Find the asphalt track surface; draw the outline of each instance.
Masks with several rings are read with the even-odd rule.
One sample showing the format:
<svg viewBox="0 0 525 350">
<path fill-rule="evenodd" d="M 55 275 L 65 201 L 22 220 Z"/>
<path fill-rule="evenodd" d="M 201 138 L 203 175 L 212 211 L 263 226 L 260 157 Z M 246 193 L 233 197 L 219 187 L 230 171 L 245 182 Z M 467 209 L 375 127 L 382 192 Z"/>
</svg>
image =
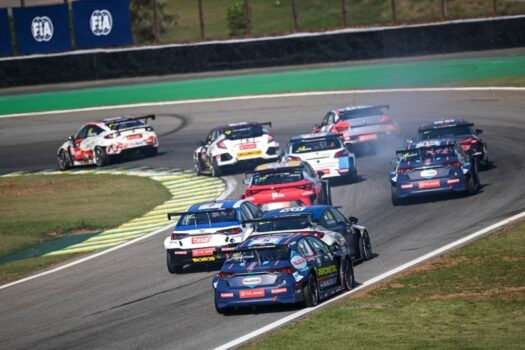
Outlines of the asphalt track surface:
<svg viewBox="0 0 525 350">
<path fill-rule="evenodd" d="M 400 124 L 406 136 L 411 136 L 420 123 L 436 118 L 456 116 L 466 117 L 484 130 L 483 138 L 487 141 L 494 166 L 480 174 L 483 190 L 473 197 L 451 196 L 433 198 L 397 208 L 391 205 L 388 178 L 389 162 L 393 149 L 358 158 L 358 168 L 362 179 L 358 183 L 334 187 L 332 191 L 334 204 L 341 206 L 344 213 L 356 216 L 368 227 L 376 256 L 373 260 L 356 266 L 357 281 L 363 281 L 525 209 L 525 187 L 522 176 L 525 169 L 525 97 L 523 92 L 491 92 L 415 92 L 280 98 L 181 105 L 154 109 L 112 110 L 107 112 L 58 114 L 49 116 L 11 118 L 0 120 L 0 172 L 55 168 L 55 154 L 60 143 L 84 122 L 108 115 L 156 113 L 161 116 L 154 123 L 160 135 L 161 152 L 156 158 L 131 160 L 114 166 L 130 167 L 142 166 L 191 168 L 191 156 L 197 140 L 204 139 L 210 128 L 223 123 L 244 120 L 272 121 L 274 133 L 283 146 L 291 135 L 306 132 L 331 107 L 357 103 L 391 104 L 390 113 Z M 211 277 L 215 271 L 196 270 L 180 275 L 170 275 L 165 268 L 164 233 L 65 270 L 0 290 L 0 349 L 95 349 L 203 349 L 218 346 L 293 312 L 293 308 L 277 308 L 250 310 L 230 316 L 220 316 L 214 310 Z M 231 197 L 238 197 L 242 191 L 241 176 L 235 175 L 240 186 Z"/>
</svg>

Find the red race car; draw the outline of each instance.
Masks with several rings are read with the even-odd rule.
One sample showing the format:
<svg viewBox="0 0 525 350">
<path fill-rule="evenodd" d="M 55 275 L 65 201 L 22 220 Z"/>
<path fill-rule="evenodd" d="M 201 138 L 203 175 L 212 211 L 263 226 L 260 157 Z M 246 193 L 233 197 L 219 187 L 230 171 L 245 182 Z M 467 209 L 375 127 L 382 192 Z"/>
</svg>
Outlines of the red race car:
<svg viewBox="0 0 525 350">
<path fill-rule="evenodd" d="M 285 161 L 278 163 L 265 164 L 258 166 L 253 172 L 248 173 L 244 183 L 248 186 L 241 198 L 248 200 L 259 206 L 262 210 L 267 210 L 298 206 L 306 206 L 314 204 L 331 204 L 331 196 L 328 181 L 322 180 L 322 172 L 316 173 L 308 163 L 303 161 Z"/>
</svg>

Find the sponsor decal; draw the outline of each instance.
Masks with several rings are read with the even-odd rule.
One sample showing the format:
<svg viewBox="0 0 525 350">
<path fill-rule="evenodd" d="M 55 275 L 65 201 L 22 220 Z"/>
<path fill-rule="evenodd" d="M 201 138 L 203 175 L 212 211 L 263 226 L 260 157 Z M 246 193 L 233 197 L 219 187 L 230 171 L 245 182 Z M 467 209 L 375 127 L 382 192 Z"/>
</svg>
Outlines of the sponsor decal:
<svg viewBox="0 0 525 350">
<path fill-rule="evenodd" d="M 362 135 L 358 137 L 359 141 L 363 141 L 376 140 L 378 138 L 377 134 L 370 134 L 366 135 Z"/>
<path fill-rule="evenodd" d="M 262 151 L 260 150 L 252 150 L 254 151 L 250 151 L 238 152 L 237 154 L 237 158 L 243 158 L 256 156 L 260 156 L 262 153 Z"/>
<path fill-rule="evenodd" d="M 297 212 L 301 212 L 305 210 L 308 207 L 304 207 L 305 206 L 301 207 L 296 207 L 286 208 L 279 211 L 279 213 Z"/>
<path fill-rule="evenodd" d="M 32 35 L 35 41 L 40 42 L 48 42 L 52 39 L 54 31 L 54 27 L 52 22 L 50 18 L 46 16 L 38 17 L 33 18 L 31 26 Z"/>
<path fill-rule="evenodd" d="M 418 183 L 419 190 L 420 189 L 424 189 L 440 187 L 440 180 L 431 180 L 427 181 L 423 181 Z"/>
<path fill-rule="evenodd" d="M 211 240 L 212 236 L 198 236 L 196 237 L 192 237 L 191 241 L 193 245 L 194 244 L 202 244 L 207 243 Z"/>
<path fill-rule="evenodd" d="M 292 250 L 290 262 L 294 267 L 294 268 L 299 271 L 303 271 L 308 270 L 308 267 L 306 259 L 305 259 L 296 252 Z"/>
<path fill-rule="evenodd" d="M 223 204 L 221 203 L 207 203 L 207 204 L 200 205 L 198 209 L 201 210 L 215 209 L 219 209 L 222 208 Z"/>
<path fill-rule="evenodd" d="M 140 134 L 135 134 L 127 136 L 127 139 L 129 140 L 138 139 L 139 139 L 143 136 Z"/>
<path fill-rule="evenodd" d="M 250 290 L 240 290 L 239 297 L 242 298 L 254 298 L 263 297 L 265 296 L 265 292 L 264 289 L 252 289 Z"/>
<path fill-rule="evenodd" d="M 320 277 L 335 273 L 337 272 L 337 268 L 336 265 L 330 265 L 330 266 L 318 268 L 315 268 L 316 272 L 318 277 Z"/>
<path fill-rule="evenodd" d="M 179 251 L 175 250 L 173 254 L 176 255 L 185 255 L 188 253 L 185 251 Z"/>
<path fill-rule="evenodd" d="M 285 195 L 281 193 L 277 192 L 272 192 L 272 199 L 281 198 L 285 197 Z"/>
<path fill-rule="evenodd" d="M 425 178 L 430 179 L 437 175 L 437 171 L 433 169 L 428 169 L 420 172 L 420 176 Z"/>
<path fill-rule="evenodd" d="M 305 277 L 303 276 L 297 272 L 294 272 L 293 275 L 294 278 L 296 282 L 302 281 L 301 280 Z"/>
<path fill-rule="evenodd" d="M 251 143 L 249 144 L 241 144 L 239 148 L 241 149 L 239 150 L 242 150 L 253 149 L 257 147 L 255 143 Z"/>
<path fill-rule="evenodd" d="M 208 256 L 206 257 L 192 258 L 192 261 L 195 263 L 208 262 L 212 262 L 216 260 L 217 259 L 213 256 Z"/>
<path fill-rule="evenodd" d="M 248 276 L 242 280 L 242 284 L 250 288 L 253 288 L 259 284 L 262 283 L 262 279 L 260 277 L 256 276 Z"/>
<path fill-rule="evenodd" d="M 103 9 L 104 10 L 95 10 L 92 14 L 90 20 L 90 26 L 92 33 L 96 36 L 105 36 L 109 35 L 112 29 L 113 21 L 111 13 L 107 10 Z"/>
<path fill-rule="evenodd" d="M 222 292 L 224 293 L 220 293 L 220 296 L 223 298 L 231 298 L 235 295 L 231 292 L 225 292 L 227 293 Z"/>
<path fill-rule="evenodd" d="M 207 256 L 213 255 L 215 248 L 205 248 L 201 249 L 194 249 L 192 252 L 192 256 L 196 257 Z"/>
<path fill-rule="evenodd" d="M 283 287 L 285 288 L 279 288 L 273 289 L 271 290 L 271 294 L 275 294 L 286 293 L 287 289 L 287 288 Z"/>
</svg>

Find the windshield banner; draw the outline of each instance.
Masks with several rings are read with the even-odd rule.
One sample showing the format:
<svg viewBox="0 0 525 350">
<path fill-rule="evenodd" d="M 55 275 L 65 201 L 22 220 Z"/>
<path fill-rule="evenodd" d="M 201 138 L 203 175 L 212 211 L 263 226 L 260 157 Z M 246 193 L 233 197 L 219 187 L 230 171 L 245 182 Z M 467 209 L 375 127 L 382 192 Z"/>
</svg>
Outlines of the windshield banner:
<svg viewBox="0 0 525 350">
<path fill-rule="evenodd" d="M 17 50 L 19 54 L 45 53 L 67 51 L 71 50 L 70 26 L 69 21 L 67 4 L 59 4 L 57 5 L 13 8 L 13 12 L 15 27 Z"/>
<path fill-rule="evenodd" d="M 132 45 L 133 41 L 130 23 L 129 0 L 86 0 L 73 2 L 74 27 L 75 31 L 77 47 L 82 49 L 87 48 L 124 45 Z"/>
<path fill-rule="evenodd" d="M 7 9 L 0 9 L 0 56 L 7 56 L 12 55 L 12 48 L 10 32 L 9 21 Z"/>
</svg>

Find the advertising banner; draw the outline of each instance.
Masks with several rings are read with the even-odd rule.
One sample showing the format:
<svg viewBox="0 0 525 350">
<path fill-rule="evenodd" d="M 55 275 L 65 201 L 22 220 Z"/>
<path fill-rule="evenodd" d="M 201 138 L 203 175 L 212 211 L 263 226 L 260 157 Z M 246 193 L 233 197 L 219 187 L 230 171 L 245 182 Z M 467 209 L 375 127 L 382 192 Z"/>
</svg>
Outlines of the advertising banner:
<svg viewBox="0 0 525 350">
<path fill-rule="evenodd" d="M 59 4 L 57 5 L 13 8 L 13 13 L 15 25 L 15 32 L 18 53 L 24 54 L 58 52 L 71 50 L 71 43 L 70 28 L 67 4 Z"/>
<path fill-rule="evenodd" d="M 85 0 L 72 2 L 73 8 L 74 28 L 77 47 L 82 49 L 109 46 L 113 46 L 132 45 L 133 41 L 130 22 L 129 0 Z"/>
<path fill-rule="evenodd" d="M 0 9 L 0 56 L 7 56 L 12 55 L 12 46 L 10 33 L 9 20 L 8 16 L 7 9 Z"/>
</svg>

